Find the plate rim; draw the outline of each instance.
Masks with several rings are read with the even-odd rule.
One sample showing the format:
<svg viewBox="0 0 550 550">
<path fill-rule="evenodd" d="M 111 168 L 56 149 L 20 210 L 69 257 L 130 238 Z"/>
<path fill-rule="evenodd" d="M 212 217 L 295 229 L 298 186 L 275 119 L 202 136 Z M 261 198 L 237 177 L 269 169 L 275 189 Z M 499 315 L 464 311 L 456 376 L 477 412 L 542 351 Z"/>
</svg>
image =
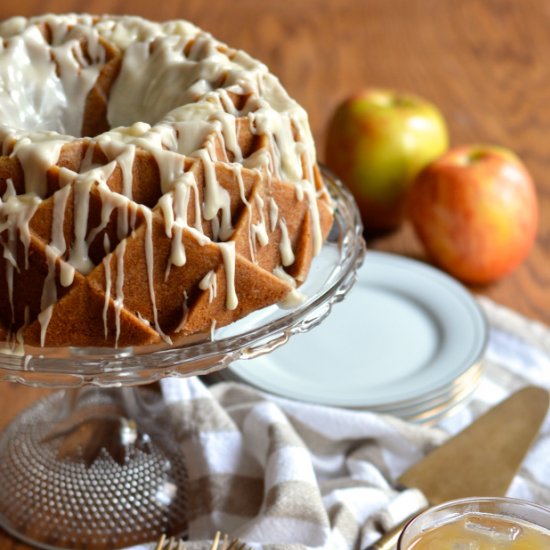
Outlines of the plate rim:
<svg viewBox="0 0 550 550">
<path fill-rule="evenodd" d="M 385 412 L 393 407 L 400 408 L 405 406 L 412 407 L 431 400 L 430 397 L 439 396 L 448 392 L 455 382 L 467 376 L 473 369 L 480 368 L 487 348 L 489 336 L 489 323 L 480 305 L 466 287 L 443 271 L 431 265 L 409 257 L 387 252 L 368 250 L 364 265 L 357 273 L 357 287 L 361 286 L 361 277 L 371 261 L 401 268 L 405 266 L 415 270 L 421 276 L 438 282 L 446 291 L 450 292 L 465 305 L 467 314 L 477 323 L 475 333 L 478 337 L 472 341 L 472 358 L 467 366 L 457 364 L 454 368 L 448 369 L 448 374 L 428 389 L 420 388 L 400 393 L 402 397 L 386 399 L 371 396 L 358 402 L 356 398 L 348 399 L 337 398 L 329 399 L 325 396 L 315 399 L 310 395 L 284 391 L 279 388 L 272 388 L 268 384 L 258 383 L 258 378 L 247 376 L 243 369 L 258 368 L 249 362 L 238 361 L 229 366 L 230 378 L 250 385 L 260 390 L 287 398 L 310 403 L 354 409 L 375 409 L 382 406 Z M 415 297 L 420 295 L 410 286 L 403 294 Z M 396 379 L 395 383 L 403 383 L 407 377 Z M 430 310 L 431 314 L 439 313 Z"/>
</svg>

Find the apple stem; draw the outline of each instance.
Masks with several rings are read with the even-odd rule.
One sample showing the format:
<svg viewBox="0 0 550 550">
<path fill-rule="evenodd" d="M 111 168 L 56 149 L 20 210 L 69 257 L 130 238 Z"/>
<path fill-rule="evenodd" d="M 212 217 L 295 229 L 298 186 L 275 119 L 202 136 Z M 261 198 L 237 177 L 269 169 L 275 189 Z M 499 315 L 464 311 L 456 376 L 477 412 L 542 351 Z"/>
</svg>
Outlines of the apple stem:
<svg viewBox="0 0 550 550">
<path fill-rule="evenodd" d="M 467 155 L 467 164 L 472 164 L 479 161 L 484 159 L 486 157 L 486 153 L 484 151 L 478 150 L 474 150 Z"/>
</svg>

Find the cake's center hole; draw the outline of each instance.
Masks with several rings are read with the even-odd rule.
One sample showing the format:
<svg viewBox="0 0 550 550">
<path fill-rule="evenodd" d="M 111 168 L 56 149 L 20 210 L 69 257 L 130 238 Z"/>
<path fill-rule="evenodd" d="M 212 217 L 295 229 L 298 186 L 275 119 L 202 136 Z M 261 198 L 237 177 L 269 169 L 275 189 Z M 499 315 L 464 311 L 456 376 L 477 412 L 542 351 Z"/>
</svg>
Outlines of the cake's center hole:
<svg viewBox="0 0 550 550">
<path fill-rule="evenodd" d="M 102 68 L 105 64 L 105 50 L 98 46 L 92 53 L 88 50 L 82 37 L 67 35 L 59 42 L 50 43 L 53 35 L 35 26 L 31 26 L 18 35 L 3 41 L 0 47 L 0 123 L 16 129 L 28 132 L 40 132 L 49 131 L 77 137 L 90 131 L 83 131 L 88 109 L 88 97 L 95 87 Z M 96 102 L 101 106 L 101 98 L 99 93 Z M 105 122 L 101 126 L 101 131 L 105 131 Z"/>
<path fill-rule="evenodd" d="M 189 58 L 179 36 L 145 42 L 136 41 L 127 46 L 122 55 L 96 36 L 93 29 L 64 27 L 58 30 L 53 24 L 40 30 L 37 26 L 28 27 L 20 34 L 4 40 L 0 37 L 0 124 L 27 132 L 41 132 L 48 131 L 75 137 L 93 137 L 115 127 L 130 127 L 138 121 L 154 125 L 164 119 L 168 113 L 181 108 L 176 120 L 189 121 L 189 131 L 202 139 L 206 129 L 202 122 L 219 109 L 219 105 L 206 101 L 197 106 L 197 101 L 222 86 L 232 69 L 233 80 L 229 79 L 227 84 L 243 86 L 242 73 L 234 63 L 208 39 L 189 49 Z M 233 101 L 228 95 L 225 101 Z"/>
<path fill-rule="evenodd" d="M 51 36 L 45 36 L 35 27 L 29 27 L 20 35 L 12 37 L 0 45 L 0 124 L 27 132 L 49 131 L 76 137 L 93 137 L 117 126 L 131 127 L 137 120 L 153 125 L 163 119 L 166 114 L 177 107 L 194 102 L 196 98 L 213 89 L 220 76 L 216 64 L 189 64 L 181 52 L 177 56 L 170 48 L 170 44 L 159 43 L 153 50 L 144 54 L 144 43 L 135 43 L 128 47 L 121 58 L 111 56 L 100 46 L 90 53 L 85 41 L 67 36 L 59 43 L 50 43 Z"/>
</svg>

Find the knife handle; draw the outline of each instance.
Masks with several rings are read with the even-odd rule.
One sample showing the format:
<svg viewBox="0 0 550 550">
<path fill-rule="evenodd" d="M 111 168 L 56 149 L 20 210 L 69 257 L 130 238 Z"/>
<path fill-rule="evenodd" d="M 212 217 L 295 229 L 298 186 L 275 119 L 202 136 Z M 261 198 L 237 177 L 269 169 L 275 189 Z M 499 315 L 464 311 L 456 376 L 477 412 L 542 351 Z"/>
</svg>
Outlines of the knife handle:
<svg viewBox="0 0 550 550">
<path fill-rule="evenodd" d="M 392 529 L 386 533 L 374 544 L 365 548 L 364 550 L 394 550 L 397 546 L 398 541 L 402 531 L 411 520 L 419 514 L 429 508 L 429 505 L 416 511 L 401 522 Z"/>
</svg>

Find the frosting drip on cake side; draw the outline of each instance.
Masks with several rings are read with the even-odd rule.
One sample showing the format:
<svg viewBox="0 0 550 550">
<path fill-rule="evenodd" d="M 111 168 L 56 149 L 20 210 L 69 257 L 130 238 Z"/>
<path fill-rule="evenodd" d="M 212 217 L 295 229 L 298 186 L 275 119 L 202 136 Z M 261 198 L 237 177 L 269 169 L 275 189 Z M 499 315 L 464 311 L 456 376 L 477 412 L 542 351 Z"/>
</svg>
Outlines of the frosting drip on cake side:
<svg viewBox="0 0 550 550">
<path fill-rule="evenodd" d="M 156 214 L 161 213 L 165 237 L 172 242 L 162 277 L 167 283 L 173 271 L 187 263 L 186 241 L 218 248 L 225 276 L 225 306 L 230 312 L 238 307 L 235 234 L 242 228 L 233 226 L 235 205 L 225 179 L 235 178 L 242 207 L 246 210 L 246 252 L 251 262 L 256 264 L 258 251 L 269 245 L 270 235 L 278 233 L 280 262 L 270 270 L 293 291 L 283 268 L 292 266 L 296 259 L 285 218 L 271 191 L 272 182 L 287 182 L 293 186 L 295 198 L 307 206 L 313 254 L 320 252 L 324 232 L 318 200 L 329 201 L 315 173 L 315 150 L 305 111 L 286 92 L 266 66 L 240 51 L 230 49 L 193 25 L 182 21 L 155 23 L 135 17 L 45 16 L 28 19 L 16 18 L 0 23 L 0 153 L 18 161 L 24 176 L 24 184 L 7 177 L 0 208 L 0 242 L 6 262 L 5 276 L 13 317 L 13 277 L 20 267 L 17 255 L 17 238 L 28 252 L 30 228 L 39 205 L 53 200 L 53 214 L 49 235 L 45 238 L 47 271 L 40 304 L 40 342 L 44 345 L 59 287 L 83 284 L 77 274 L 87 276 L 101 269 L 105 339 L 109 332 L 110 307 L 114 308 L 115 346 L 121 334 L 121 314 L 125 306 L 124 277 L 128 238 L 142 238 L 150 313 L 147 323 L 168 343 L 171 337 L 161 327 L 157 305 L 154 244 Z M 105 116 L 110 129 L 92 137 L 80 138 L 90 97 L 113 57 L 121 59 L 109 90 Z M 136 204 L 135 170 L 144 153 L 155 160 L 159 176 L 159 196 L 151 205 Z M 214 299 L 218 295 L 217 272 L 209 270 L 198 285 Z M 76 141 L 86 151 L 77 161 L 63 159 Z M 101 202 L 99 220 L 90 228 L 91 200 Z M 265 183 L 245 190 L 243 170 Z M 105 254 L 99 262 L 91 259 L 99 238 Z M 261 144 L 243 153 L 243 135 Z M 49 172 L 61 163 L 53 191 Z M 69 208 L 72 227 L 66 237 Z M 221 163 L 230 173 L 220 177 Z M 116 217 L 116 232 L 107 232 Z M 121 185 L 112 188 L 117 177 Z"/>
</svg>

